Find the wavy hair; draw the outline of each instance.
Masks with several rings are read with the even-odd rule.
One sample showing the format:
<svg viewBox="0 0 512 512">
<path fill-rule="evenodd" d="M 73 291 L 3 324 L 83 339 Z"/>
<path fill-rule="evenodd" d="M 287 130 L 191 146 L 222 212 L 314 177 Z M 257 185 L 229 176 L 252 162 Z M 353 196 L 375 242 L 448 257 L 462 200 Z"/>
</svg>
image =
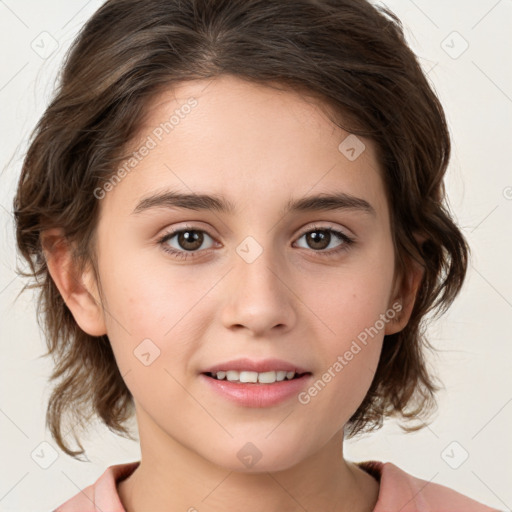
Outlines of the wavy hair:
<svg viewBox="0 0 512 512">
<path fill-rule="evenodd" d="M 469 248 L 447 207 L 443 180 L 450 156 L 450 140 L 443 108 L 404 37 L 402 23 L 390 10 L 359 0 L 107 0 L 85 24 L 66 55 L 54 96 L 31 134 L 30 145 L 24 159 L 14 203 L 18 249 L 30 267 L 19 273 L 31 280 L 24 288 L 38 288 L 38 319 L 46 336 L 48 352 L 56 363 L 50 379 L 54 384 L 46 412 L 46 423 L 60 448 L 73 457 L 86 453 L 74 429 L 98 416 L 110 430 L 133 439 L 126 424 L 134 412 L 133 399 L 120 374 L 107 336 L 92 337 L 79 328 L 49 274 L 42 246 L 42 232 L 58 226 L 76 247 L 75 259 L 80 268 L 94 260 L 95 234 L 100 204 L 93 191 L 110 179 L 127 151 L 127 145 L 137 134 L 150 101 L 160 92 L 186 81 L 208 79 L 227 73 L 248 81 L 300 92 L 318 98 L 338 126 L 375 142 L 390 210 L 397 269 L 408 273 L 414 260 L 425 269 L 409 322 L 401 332 L 385 336 L 379 363 L 368 393 L 344 430 L 349 437 L 381 427 L 385 417 L 398 416 L 407 423 L 417 417 L 421 424 L 401 426 L 406 431 L 418 430 L 437 406 L 435 396 L 440 387 L 427 367 L 426 350 L 433 349 L 425 335 L 427 313 L 444 313 L 461 290 L 467 269 Z M 70 426 L 79 449 L 74 451 L 65 439 L 64 426 Z M 416 241 L 414 233 L 422 234 L 424 241 Z"/>
</svg>

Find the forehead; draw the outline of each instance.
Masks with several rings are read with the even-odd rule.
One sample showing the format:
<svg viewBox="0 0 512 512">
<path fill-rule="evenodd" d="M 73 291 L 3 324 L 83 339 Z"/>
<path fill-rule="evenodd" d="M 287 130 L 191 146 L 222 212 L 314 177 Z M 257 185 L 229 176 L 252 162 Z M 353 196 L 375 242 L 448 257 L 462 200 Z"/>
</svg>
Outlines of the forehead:
<svg viewBox="0 0 512 512">
<path fill-rule="evenodd" d="M 314 98 L 293 91 L 277 89 L 228 76 L 222 76 L 214 79 L 185 82 L 171 89 L 162 91 L 149 102 L 143 123 L 129 150 L 139 154 L 133 167 L 109 195 L 110 202 L 123 195 L 123 204 L 132 206 L 142 196 L 167 187 L 189 193 L 221 193 L 235 204 L 239 201 L 244 203 L 244 207 L 262 207 L 266 204 L 288 202 L 290 198 L 303 197 L 309 193 L 344 192 L 366 198 L 376 209 L 387 210 L 383 200 L 383 188 L 374 145 L 370 140 L 355 137 L 334 124 Z"/>
</svg>

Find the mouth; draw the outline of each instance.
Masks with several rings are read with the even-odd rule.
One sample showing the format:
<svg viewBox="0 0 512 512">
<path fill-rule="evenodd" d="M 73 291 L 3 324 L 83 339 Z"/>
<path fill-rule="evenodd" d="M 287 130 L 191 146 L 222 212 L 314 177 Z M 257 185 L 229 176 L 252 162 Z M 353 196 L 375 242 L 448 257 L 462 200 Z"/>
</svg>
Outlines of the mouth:
<svg viewBox="0 0 512 512">
<path fill-rule="evenodd" d="M 310 372 L 299 372 L 282 370 L 261 372 L 251 371 L 221 370 L 214 372 L 204 372 L 203 375 L 218 381 L 224 381 L 242 384 L 272 384 L 280 382 L 300 379 L 311 374 Z"/>
<path fill-rule="evenodd" d="M 222 370 L 218 367 L 200 374 L 201 380 L 212 392 L 235 405 L 247 408 L 270 408 L 297 400 L 298 394 L 310 384 L 313 377 L 311 372 L 293 371 L 292 369 L 256 371 L 250 370 Z"/>
<path fill-rule="evenodd" d="M 312 372 L 294 362 L 273 358 L 258 360 L 248 357 L 242 357 L 234 360 L 227 360 L 202 369 L 200 376 L 202 381 L 212 392 L 226 400 L 239 406 L 250 408 L 269 408 L 291 402 L 304 389 L 308 386 L 313 378 Z"/>
</svg>

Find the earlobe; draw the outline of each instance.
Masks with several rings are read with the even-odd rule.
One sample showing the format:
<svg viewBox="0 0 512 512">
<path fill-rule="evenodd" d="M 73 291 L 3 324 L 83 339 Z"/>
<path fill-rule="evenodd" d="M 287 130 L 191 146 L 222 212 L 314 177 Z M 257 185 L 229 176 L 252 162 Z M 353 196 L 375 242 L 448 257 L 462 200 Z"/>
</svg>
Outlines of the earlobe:
<svg viewBox="0 0 512 512">
<path fill-rule="evenodd" d="M 408 271 L 407 275 L 402 275 L 399 284 L 398 291 L 394 294 L 389 307 L 398 312 L 393 320 L 386 324 L 385 335 L 394 334 L 403 330 L 409 321 L 415 302 L 417 293 L 424 274 L 424 268 L 418 263 L 413 261 Z"/>
<path fill-rule="evenodd" d="M 83 274 L 78 274 L 72 255 L 72 247 L 59 227 L 45 231 L 41 236 L 42 244 L 49 272 L 63 299 L 81 329 L 91 336 L 100 336 L 106 334 L 106 328 L 103 311 L 93 272 L 89 267 Z"/>
</svg>

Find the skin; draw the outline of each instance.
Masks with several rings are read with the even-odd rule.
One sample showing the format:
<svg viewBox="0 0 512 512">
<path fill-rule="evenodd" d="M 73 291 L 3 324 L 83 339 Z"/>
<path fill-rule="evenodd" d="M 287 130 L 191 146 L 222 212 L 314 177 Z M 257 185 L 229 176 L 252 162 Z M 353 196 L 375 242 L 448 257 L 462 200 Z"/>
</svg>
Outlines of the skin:
<svg viewBox="0 0 512 512">
<path fill-rule="evenodd" d="M 77 280 L 72 277 L 73 262 L 67 245 L 57 243 L 47 256 L 50 272 L 80 327 L 93 336 L 107 333 L 122 375 L 134 398 L 141 445 L 141 466 L 117 487 L 127 512 L 199 509 L 203 511 L 240 510 L 250 502 L 252 511 L 372 511 L 380 492 L 377 480 L 343 457 L 343 427 L 367 394 L 378 363 L 384 335 L 401 331 L 408 321 L 422 273 L 418 268 L 405 277 L 396 274 L 388 206 L 374 145 L 364 138 L 365 150 L 352 162 L 337 149 L 348 134 L 333 124 L 314 101 L 291 91 L 282 92 L 225 75 L 212 81 L 187 82 L 152 99 L 139 143 L 192 96 L 199 102 L 102 201 L 96 248 L 100 283 L 89 267 Z M 252 408 L 236 405 L 208 389 L 198 374 L 212 364 L 244 356 L 254 359 L 276 357 L 306 367 L 316 380 L 350 347 L 353 340 L 396 303 L 402 306 L 401 316 L 390 320 L 348 364 L 305 406 L 295 398 L 269 408 Z M 132 214 L 140 200 L 165 189 L 222 194 L 238 208 L 235 214 L 161 207 Z M 281 214 L 287 200 L 340 190 L 368 201 L 377 213 L 373 216 L 360 211 L 338 210 Z M 178 258 L 166 253 L 158 239 L 173 229 L 203 230 L 204 240 L 194 257 Z M 327 248 L 317 249 L 305 235 L 319 227 L 340 230 L 357 241 L 332 257 L 322 255 L 344 244 L 333 235 Z M 148 337 L 160 350 L 160 355 L 146 367 L 132 353 Z M 261 255 L 249 264 L 235 250 L 248 235 L 254 238 L 262 249 Z M 247 442 L 253 443 L 263 455 L 255 465 L 246 468 L 236 455 Z M 186 253 L 176 237 L 164 243 Z M 63 233 L 54 229 L 45 235 L 58 239 Z"/>
</svg>

